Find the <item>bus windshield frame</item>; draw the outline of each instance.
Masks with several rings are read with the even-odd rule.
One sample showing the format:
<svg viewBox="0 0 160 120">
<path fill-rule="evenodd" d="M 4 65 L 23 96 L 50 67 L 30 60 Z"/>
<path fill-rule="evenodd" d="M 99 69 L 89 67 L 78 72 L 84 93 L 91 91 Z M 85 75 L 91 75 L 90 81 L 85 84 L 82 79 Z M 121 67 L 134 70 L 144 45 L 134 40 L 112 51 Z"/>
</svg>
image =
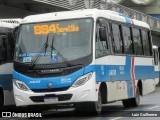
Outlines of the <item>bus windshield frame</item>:
<svg viewBox="0 0 160 120">
<path fill-rule="evenodd" d="M 28 23 L 22 24 L 20 25 L 16 43 L 15 48 L 15 54 L 14 61 L 21 64 L 25 64 L 29 65 L 34 59 L 37 56 L 39 56 L 35 64 L 42 64 L 40 65 L 46 64 L 55 64 L 64 63 L 64 61 L 61 57 L 57 55 L 57 51 L 69 62 L 75 61 L 79 59 L 81 59 L 88 56 L 92 56 L 93 52 L 92 48 L 93 38 L 93 32 L 94 22 L 93 18 L 80 18 L 76 19 L 62 20 L 33 23 Z M 40 52 L 40 49 L 44 47 L 42 46 L 45 44 L 47 48 Z M 56 50 L 52 50 L 51 47 L 55 46 Z M 58 39 L 59 39 L 63 42 L 58 43 Z M 46 27 L 48 27 L 49 32 L 47 32 Z M 68 50 L 70 53 L 66 54 Z M 39 42 L 39 41 L 43 41 L 44 42 Z M 46 44 L 45 43 L 46 41 L 48 43 Z M 55 29 L 54 27 L 55 24 Z M 28 30 L 28 35 L 27 33 Z M 33 43 L 35 42 L 36 44 Z M 66 50 L 65 48 L 66 45 Z"/>
</svg>

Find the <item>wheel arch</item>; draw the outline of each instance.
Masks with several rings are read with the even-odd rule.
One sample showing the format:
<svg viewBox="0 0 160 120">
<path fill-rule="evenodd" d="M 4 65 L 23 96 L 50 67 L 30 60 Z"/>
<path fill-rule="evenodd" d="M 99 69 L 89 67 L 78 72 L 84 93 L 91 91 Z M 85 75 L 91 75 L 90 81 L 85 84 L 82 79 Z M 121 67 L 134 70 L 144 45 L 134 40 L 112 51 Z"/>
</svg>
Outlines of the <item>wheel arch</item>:
<svg viewBox="0 0 160 120">
<path fill-rule="evenodd" d="M 0 86 L 0 106 L 3 106 L 4 104 L 4 90 L 2 86 Z"/>
<path fill-rule="evenodd" d="M 107 102 L 107 84 L 104 82 L 103 81 L 100 85 L 99 90 L 101 93 L 102 100 L 102 104 L 108 103 Z"/>
<path fill-rule="evenodd" d="M 143 95 L 143 91 L 142 80 L 138 80 L 137 86 L 139 89 L 141 97 Z"/>
</svg>

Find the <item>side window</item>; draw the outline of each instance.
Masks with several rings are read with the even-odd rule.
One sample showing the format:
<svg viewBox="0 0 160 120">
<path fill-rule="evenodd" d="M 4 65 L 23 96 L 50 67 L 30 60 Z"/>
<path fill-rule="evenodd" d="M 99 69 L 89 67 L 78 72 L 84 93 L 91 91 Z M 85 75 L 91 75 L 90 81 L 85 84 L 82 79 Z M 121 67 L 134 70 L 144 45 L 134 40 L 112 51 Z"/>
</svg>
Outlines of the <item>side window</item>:
<svg viewBox="0 0 160 120">
<path fill-rule="evenodd" d="M 133 54 L 133 42 L 131 38 L 131 29 L 130 28 L 126 26 L 122 26 L 122 30 L 123 34 L 124 45 L 125 53 L 128 54 Z"/>
<path fill-rule="evenodd" d="M 151 36 L 151 35 L 150 31 L 147 31 L 147 33 L 149 44 L 150 56 L 154 55 L 153 54 L 153 51 L 152 46 L 153 48 L 152 44 L 151 39 L 152 41 Z M 159 55 L 159 52 L 158 53 Z"/>
<path fill-rule="evenodd" d="M 151 56 L 152 51 L 151 53 L 151 48 L 150 45 L 151 47 L 150 43 L 149 39 L 150 41 L 149 37 L 148 33 L 150 33 L 144 30 L 141 31 L 142 35 L 143 47 L 144 55 L 147 56 Z"/>
<path fill-rule="evenodd" d="M 6 41 L 6 36 L 2 35 L 4 36 L 0 36 L 0 62 L 5 62 L 7 59 L 7 48 L 6 50 L 7 46 Z"/>
<path fill-rule="evenodd" d="M 159 57 L 159 53 L 157 49 L 154 49 L 154 59 L 155 65 L 158 65 Z"/>
<path fill-rule="evenodd" d="M 9 53 L 8 58 L 9 60 L 13 60 L 14 54 L 15 43 L 15 39 L 14 36 L 13 31 L 9 31 L 7 32 L 8 46 L 9 46 L 8 51 L 8 55 Z"/>
<path fill-rule="evenodd" d="M 121 54 L 122 54 L 122 41 L 120 32 L 120 28 L 119 25 L 113 23 L 111 26 L 112 26 L 112 31 L 113 37 L 112 41 L 114 53 Z"/>
<path fill-rule="evenodd" d="M 108 44 L 107 37 L 107 30 L 108 26 L 106 25 L 108 25 L 107 20 L 106 20 L 102 18 L 101 18 L 97 20 L 96 33 L 96 47 L 95 45 L 96 49 L 96 58 L 102 57 L 107 55 L 109 52 Z"/>
<path fill-rule="evenodd" d="M 140 30 L 135 28 L 132 29 L 133 37 L 134 45 L 134 49 L 135 55 L 143 55 L 143 51 L 142 42 L 140 35 Z"/>
</svg>

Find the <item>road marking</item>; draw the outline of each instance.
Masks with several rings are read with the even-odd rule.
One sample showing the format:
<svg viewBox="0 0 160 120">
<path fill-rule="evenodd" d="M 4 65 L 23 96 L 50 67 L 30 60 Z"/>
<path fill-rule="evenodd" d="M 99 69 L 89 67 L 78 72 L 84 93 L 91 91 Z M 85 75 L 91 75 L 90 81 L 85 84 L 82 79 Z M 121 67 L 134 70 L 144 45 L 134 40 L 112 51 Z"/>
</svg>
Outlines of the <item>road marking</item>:
<svg viewBox="0 0 160 120">
<path fill-rule="evenodd" d="M 160 106 L 156 106 L 152 107 L 147 109 L 153 109 L 158 107 Z"/>
<path fill-rule="evenodd" d="M 121 117 L 117 117 L 112 119 L 110 120 L 115 120 L 123 118 Z"/>
</svg>

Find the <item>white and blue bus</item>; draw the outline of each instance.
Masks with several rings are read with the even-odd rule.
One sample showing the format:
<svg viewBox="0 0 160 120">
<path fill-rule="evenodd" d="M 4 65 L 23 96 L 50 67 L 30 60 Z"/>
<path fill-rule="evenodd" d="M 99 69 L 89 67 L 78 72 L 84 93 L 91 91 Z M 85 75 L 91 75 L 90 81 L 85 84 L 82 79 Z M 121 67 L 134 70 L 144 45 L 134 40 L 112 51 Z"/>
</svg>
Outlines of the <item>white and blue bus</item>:
<svg viewBox="0 0 160 120">
<path fill-rule="evenodd" d="M 158 62 L 155 62 L 152 46 L 152 42 L 149 25 L 146 23 L 129 18 L 120 13 L 107 10 L 88 9 L 84 10 L 51 13 L 29 16 L 24 19 L 22 24 L 20 25 L 16 43 L 14 63 L 13 85 L 15 101 L 17 106 L 42 105 L 74 104 L 76 109 L 84 111 L 90 110 L 100 114 L 103 104 L 121 100 L 123 103 L 124 107 L 135 106 L 139 106 L 140 102 L 140 95 L 142 96 L 152 92 L 155 90 L 155 86 L 159 80 L 159 71 Z"/>
<path fill-rule="evenodd" d="M 14 32 L 16 27 L 18 26 L 18 22 L 15 23 L 16 19 L 0 19 L 0 108 L 2 108 L 2 106 L 13 105 L 15 104 L 13 93 L 12 75 L 13 71 L 13 59 L 14 53 L 15 37 Z M 19 18 L 18 20 L 20 20 Z"/>
</svg>

